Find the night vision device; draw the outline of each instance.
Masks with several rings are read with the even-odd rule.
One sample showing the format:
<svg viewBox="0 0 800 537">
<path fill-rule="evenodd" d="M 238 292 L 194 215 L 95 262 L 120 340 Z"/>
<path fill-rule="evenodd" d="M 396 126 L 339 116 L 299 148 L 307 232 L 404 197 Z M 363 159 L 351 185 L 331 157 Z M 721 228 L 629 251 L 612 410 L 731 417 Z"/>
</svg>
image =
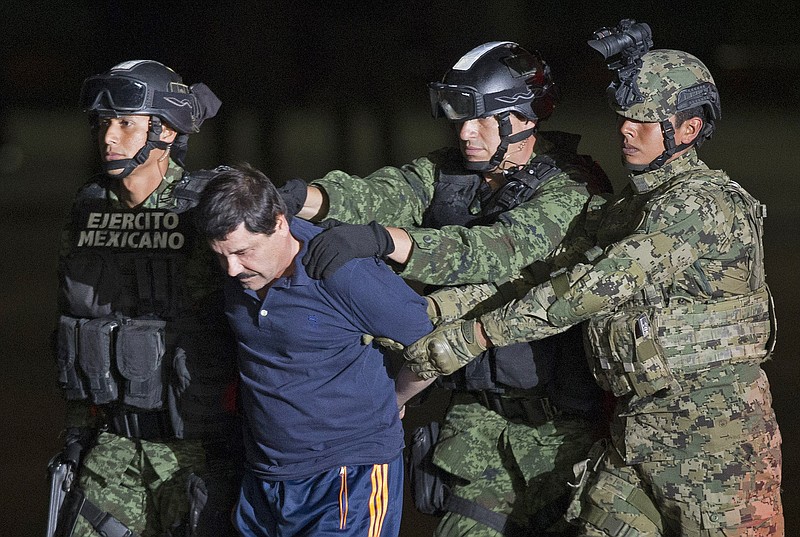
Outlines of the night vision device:
<svg viewBox="0 0 800 537">
<path fill-rule="evenodd" d="M 604 27 L 594 32 L 593 38 L 587 42 L 593 49 L 601 53 L 606 60 L 609 69 L 615 72 L 615 79 L 608 88 L 608 96 L 624 110 L 637 103 L 642 103 L 644 99 L 636 85 L 636 78 L 642 64 L 641 58 L 648 52 L 653 45 L 652 34 L 649 24 L 637 22 L 632 19 L 622 19 L 616 27 Z"/>
</svg>

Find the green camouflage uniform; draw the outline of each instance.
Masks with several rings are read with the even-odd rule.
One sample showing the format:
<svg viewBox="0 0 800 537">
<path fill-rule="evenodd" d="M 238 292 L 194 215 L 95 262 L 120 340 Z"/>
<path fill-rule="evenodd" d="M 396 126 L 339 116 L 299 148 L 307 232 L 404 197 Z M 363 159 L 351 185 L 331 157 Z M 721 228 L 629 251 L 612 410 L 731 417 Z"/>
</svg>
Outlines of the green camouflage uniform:
<svg viewBox="0 0 800 537">
<path fill-rule="evenodd" d="M 685 536 L 748 535 L 784 535 L 780 494 L 781 472 L 780 434 L 771 403 L 768 380 L 759 364 L 768 357 L 774 343 L 774 314 L 764 278 L 761 230 L 763 207 L 721 171 L 709 170 L 693 150 L 654 171 L 631 176 L 631 183 L 617 200 L 607 206 L 592 249 L 587 250 L 584 262 L 557 274 L 548 282 L 531 289 L 524 297 L 481 317 L 486 332 L 495 346 L 544 337 L 588 318 L 587 334 L 592 350 L 591 366 L 599 383 L 618 397 L 610 447 L 580 495 L 586 535 L 678 535 Z"/>
<path fill-rule="evenodd" d="M 539 133 L 532 159 L 539 155 L 551 156 L 563 171 L 540 186 L 533 198 L 503 213 L 495 224 L 484 226 L 464 227 L 451 225 L 436 229 L 421 227 L 442 170 L 462 169 L 462 156 L 458 150 L 450 148 L 438 151 L 399 168 L 385 167 L 364 178 L 333 171 L 311 184 L 325 190 L 330 202 L 328 217 L 351 223 L 364 223 L 374 220 L 385 225 L 405 228 L 414 243 L 410 258 L 400 273 L 404 278 L 434 285 L 452 285 L 473 282 L 509 281 L 524 267 L 548 258 L 570 228 L 590 208 L 596 208 L 606 201 L 600 196 L 591 196 L 587 187 L 588 170 L 571 164 L 547 133 Z M 455 391 L 435 450 L 434 464 L 460 478 L 451 490 L 457 496 L 509 517 L 521 527 L 529 527 L 538 512 L 540 520 L 559 521 L 565 507 L 561 502 L 569 490 L 566 484 L 572 473 L 572 465 L 584 457 L 597 436 L 598 422 L 566 413 L 542 424 L 507 419 L 476 401 L 475 395 Z M 440 536 L 465 535 L 495 537 L 500 533 L 459 513 L 447 512 L 435 532 Z M 477 216 L 482 209 L 477 195 L 469 209 Z M 550 511 L 545 516 L 540 511 L 543 507 Z M 519 395 L 527 399 L 533 391 Z"/>
<path fill-rule="evenodd" d="M 467 283 L 506 281 L 530 264 L 547 258 L 561 241 L 574 220 L 588 206 L 596 207 L 605 201 L 599 196 L 589 196 L 584 169 L 569 166 L 557 153 L 557 148 L 540 133 L 536 141 L 536 155 L 552 156 L 563 172 L 543 184 L 532 199 L 506 212 L 495 225 L 471 227 L 447 226 L 442 229 L 419 228 L 430 201 L 441 169 L 461 168 L 462 157 L 456 149 L 445 149 L 429 154 L 399 168 L 385 167 L 363 178 L 336 171 L 330 172 L 311 184 L 323 189 L 329 198 L 330 206 L 327 217 L 350 223 L 367 223 L 374 220 L 383 225 L 403 228 L 413 240 L 413 249 L 409 260 L 400 274 L 405 278 L 433 285 L 451 285 Z M 477 199 L 472 209 L 476 215 L 481 211 Z"/>
<path fill-rule="evenodd" d="M 208 491 L 210 502 L 223 502 L 231 508 L 238 488 L 238 454 L 229 449 L 236 444 L 233 409 L 224 407 L 230 394 L 224 386 L 232 390 L 236 372 L 232 346 L 230 355 L 217 355 L 214 364 L 187 361 L 182 373 L 204 382 L 203 402 L 194 402 L 193 415 L 184 415 L 186 432 L 195 431 L 191 439 L 150 441 L 125 437 L 105 431 L 103 407 L 90 405 L 88 400 L 67 401 L 66 427 L 98 430 L 96 442 L 83 457 L 79 474 L 79 485 L 90 501 L 116 518 L 141 537 L 171 535 L 171 531 L 183 531 L 190 508 L 189 493 L 197 486 Z M 186 315 L 205 317 L 208 312 L 199 310 L 209 306 L 208 299 L 221 288 L 215 271 L 216 263 L 209 249 L 200 243 L 192 252 L 181 276 L 193 310 Z M 171 161 L 161 184 L 140 207 L 147 209 L 174 209 L 173 189 L 185 174 L 181 167 Z M 234 533 L 224 508 L 218 511 L 206 510 L 201 517 L 200 535 L 220 536 Z M 75 537 L 96 537 L 99 533 L 80 515 L 73 533 Z M 70 257 L 72 226 L 69 220 L 62 235 L 61 264 Z M 195 335 L 213 350 L 221 343 L 209 333 Z M 106 190 L 110 209 L 125 209 L 114 192 Z M 60 307 L 68 314 L 68 304 Z M 172 381 L 179 382 L 173 370 Z M 198 486 L 197 476 L 205 482 Z M 218 320 L 225 326 L 224 317 Z"/>
</svg>

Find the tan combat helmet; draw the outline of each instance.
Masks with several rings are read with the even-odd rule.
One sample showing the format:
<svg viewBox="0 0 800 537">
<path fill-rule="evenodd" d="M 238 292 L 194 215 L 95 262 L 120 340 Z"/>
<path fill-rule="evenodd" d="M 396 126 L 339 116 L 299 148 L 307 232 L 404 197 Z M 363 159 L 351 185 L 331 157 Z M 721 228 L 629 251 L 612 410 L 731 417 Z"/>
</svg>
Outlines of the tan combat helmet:
<svg viewBox="0 0 800 537">
<path fill-rule="evenodd" d="M 721 117 L 720 101 L 716 86 L 709 70 L 699 59 L 688 53 L 676 50 L 658 49 L 647 52 L 642 58 L 642 63 L 636 80 L 636 84 L 643 98 L 643 102 L 637 102 L 626 108 L 612 101 L 611 106 L 622 116 L 633 120 L 645 122 L 662 122 L 678 112 L 701 106 L 706 109 L 706 123 L 709 129 L 704 128 L 704 138 L 710 137 L 715 121 Z"/>
</svg>

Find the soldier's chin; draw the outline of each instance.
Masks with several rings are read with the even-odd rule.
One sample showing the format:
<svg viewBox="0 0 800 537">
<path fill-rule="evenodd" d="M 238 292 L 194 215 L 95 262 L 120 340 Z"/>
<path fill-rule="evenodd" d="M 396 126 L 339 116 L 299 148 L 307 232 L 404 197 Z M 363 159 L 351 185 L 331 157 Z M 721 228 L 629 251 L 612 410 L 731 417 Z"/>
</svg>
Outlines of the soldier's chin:
<svg viewBox="0 0 800 537">
<path fill-rule="evenodd" d="M 629 157 L 631 156 L 625 155 L 624 152 L 621 156 L 621 160 L 624 166 L 625 165 L 634 166 L 638 166 L 642 164 L 636 160 L 638 160 L 639 159 L 633 158 Z"/>
<path fill-rule="evenodd" d="M 125 168 L 125 167 L 120 160 L 114 160 L 110 161 L 106 161 L 104 167 L 104 171 L 106 175 L 113 177 L 122 174 Z"/>
</svg>

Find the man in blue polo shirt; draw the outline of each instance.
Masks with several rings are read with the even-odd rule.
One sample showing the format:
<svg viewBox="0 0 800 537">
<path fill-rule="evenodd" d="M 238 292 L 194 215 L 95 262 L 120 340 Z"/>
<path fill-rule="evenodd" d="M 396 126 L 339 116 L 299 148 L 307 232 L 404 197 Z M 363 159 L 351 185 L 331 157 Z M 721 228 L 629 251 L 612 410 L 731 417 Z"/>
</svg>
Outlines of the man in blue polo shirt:
<svg viewBox="0 0 800 537">
<path fill-rule="evenodd" d="M 226 284 L 226 314 L 238 341 L 242 407 L 247 425 L 245 435 L 247 468 L 234 518 L 242 535 L 398 535 L 402 508 L 402 466 L 403 432 L 398 409 L 405 397 L 395 395 L 395 381 L 390 378 L 382 349 L 373 343 L 365 344 L 365 334 L 410 344 L 432 329 L 426 313 L 426 302 L 377 258 L 351 260 L 331 278 L 317 281 L 308 277 L 301 261 L 309 240 L 321 230 L 306 221 L 287 218 L 283 200 L 269 180 L 257 170 L 244 166 L 224 170 L 208 184 L 200 201 L 198 223 L 228 276 Z M 397 393 L 414 393 L 400 380 Z M 414 374 L 399 376 L 414 383 Z"/>
</svg>

